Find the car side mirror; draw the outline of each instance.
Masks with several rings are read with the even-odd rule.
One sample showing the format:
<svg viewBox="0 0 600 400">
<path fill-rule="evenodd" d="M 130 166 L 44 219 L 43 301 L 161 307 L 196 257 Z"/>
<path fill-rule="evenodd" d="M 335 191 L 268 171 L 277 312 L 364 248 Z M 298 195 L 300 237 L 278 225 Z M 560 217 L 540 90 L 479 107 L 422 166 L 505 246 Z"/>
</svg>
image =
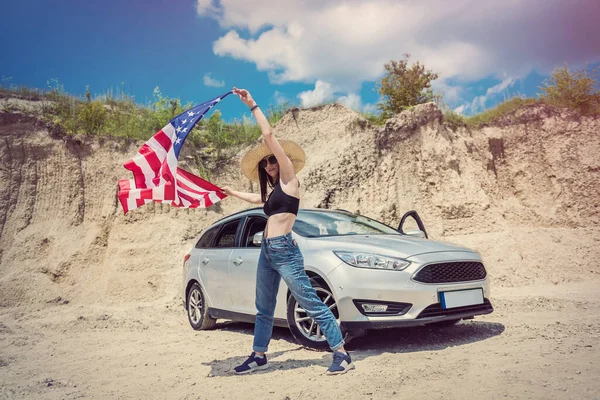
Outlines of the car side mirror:
<svg viewBox="0 0 600 400">
<path fill-rule="evenodd" d="M 263 231 L 259 232 L 257 232 L 253 237 L 253 244 L 257 246 L 261 246 L 262 244 L 263 235 Z"/>
<path fill-rule="evenodd" d="M 413 230 L 405 232 L 405 236 L 406 235 L 414 237 L 426 238 L 426 233 L 421 230 Z"/>
</svg>

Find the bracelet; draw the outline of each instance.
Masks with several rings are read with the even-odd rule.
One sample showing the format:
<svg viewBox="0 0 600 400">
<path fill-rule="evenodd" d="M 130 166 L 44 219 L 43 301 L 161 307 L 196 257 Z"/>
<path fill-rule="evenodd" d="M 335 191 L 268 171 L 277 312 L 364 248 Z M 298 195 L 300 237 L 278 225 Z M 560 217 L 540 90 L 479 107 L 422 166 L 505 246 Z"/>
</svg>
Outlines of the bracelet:
<svg viewBox="0 0 600 400">
<path fill-rule="evenodd" d="M 256 105 L 250 108 L 250 110 L 251 112 L 255 110 L 255 109 L 259 107 L 260 106 Z"/>
</svg>

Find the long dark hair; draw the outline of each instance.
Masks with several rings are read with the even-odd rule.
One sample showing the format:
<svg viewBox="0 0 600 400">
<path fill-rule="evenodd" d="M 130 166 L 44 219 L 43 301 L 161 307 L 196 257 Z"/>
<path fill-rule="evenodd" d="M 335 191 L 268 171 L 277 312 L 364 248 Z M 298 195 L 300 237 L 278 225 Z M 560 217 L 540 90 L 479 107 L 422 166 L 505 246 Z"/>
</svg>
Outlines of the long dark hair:
<svg viewBox="0 0 600 400">
<path fill-rule="evenodd" d="M 275 179 L 270 176 L 264 168 L 258 167 L 259 179 L 260 190 L 261 198 L 263 203 L 267 201 L 267 188 L 273 188 L 276 183 Z"/>
</svg>

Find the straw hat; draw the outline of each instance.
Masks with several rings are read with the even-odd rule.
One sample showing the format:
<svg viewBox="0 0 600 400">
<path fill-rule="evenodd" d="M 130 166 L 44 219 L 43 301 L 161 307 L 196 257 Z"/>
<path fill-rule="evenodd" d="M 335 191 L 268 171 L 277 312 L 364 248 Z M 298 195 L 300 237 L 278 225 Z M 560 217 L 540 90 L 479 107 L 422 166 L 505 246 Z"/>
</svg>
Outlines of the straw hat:
<svg viewBox="0 0 600 400">
<path fill-rule="evenodd" d="M 258 163 L 267 156 L 273 154 L 265 142 L 261 141 L 260 143 L 248 151 L 241 159 L 241 168 L 245 176 L 251 180 L 259 183 Z M 305 161 L 305 154 L 302 148 L 296 143 L 290 140 L 278 139 L 278 141 L 292 162 L 295 172 L 297 173 L 304 167 Z"/>
</svg>

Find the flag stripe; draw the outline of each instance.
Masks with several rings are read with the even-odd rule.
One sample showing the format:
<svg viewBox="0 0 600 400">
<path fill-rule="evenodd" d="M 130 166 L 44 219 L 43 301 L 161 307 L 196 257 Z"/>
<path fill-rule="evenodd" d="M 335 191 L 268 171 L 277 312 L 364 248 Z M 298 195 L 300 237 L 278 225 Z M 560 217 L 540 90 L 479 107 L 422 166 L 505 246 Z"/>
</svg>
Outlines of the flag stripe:
<svg viewBox="0 0 600 400">
<path fill-rule="evenodd" d="M 155 165 L 159 164 L 158 158 L 154 152 L 150 148 L 146 143 L 139 152 L 145 151 L 147 155 L 143 157 L 139 157 L 134 161 L 143 175 L 143 182 L 139 182 L 136 178 L 136 186 L 145 188 L 153 186 L 153 181 L 156 176 L 156 170 Z"/>
<path fill-rule="evenodd" d="M 165 153 L 169 151 L 172 147 L 172 143 L 171 136 L 174 131 L 173 127 L 170 123 L 166 126 L 153 137 L 158 144 L 160 144 L 165 151 Z"/>
</svg>

